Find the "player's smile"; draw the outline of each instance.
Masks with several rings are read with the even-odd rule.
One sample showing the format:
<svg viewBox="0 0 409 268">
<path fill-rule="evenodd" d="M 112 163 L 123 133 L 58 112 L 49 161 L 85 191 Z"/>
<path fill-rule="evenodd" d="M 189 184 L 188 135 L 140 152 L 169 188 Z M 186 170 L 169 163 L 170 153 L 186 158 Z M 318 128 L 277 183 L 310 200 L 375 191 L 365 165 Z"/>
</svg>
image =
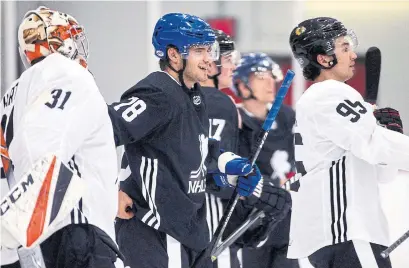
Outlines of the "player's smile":
<svg viewBox="0 0 409 268">
<path fill-rule="evenodd" d="M 207 76 L 208 72 L 210 72 L 209 64 L 207 62 L 206 64 L 200 65 L 198 67 L 201 71 L 203 74 Z"/>
</svg>

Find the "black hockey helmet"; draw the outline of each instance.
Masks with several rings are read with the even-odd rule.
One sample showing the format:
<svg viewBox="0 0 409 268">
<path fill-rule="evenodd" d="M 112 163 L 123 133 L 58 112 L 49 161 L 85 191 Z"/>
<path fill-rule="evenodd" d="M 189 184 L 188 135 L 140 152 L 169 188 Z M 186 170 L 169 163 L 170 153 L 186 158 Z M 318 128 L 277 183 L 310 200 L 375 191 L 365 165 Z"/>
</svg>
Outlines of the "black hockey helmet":
<svg viewBox="0 0 409 268">
<path fill-rule="evenodd" d="M 220 50 L 220 54 L 227 53 L 228 53 L 235 50 L 235 46 L 234 42 L 229 35 L 228 35 L 221 30 L 215 29 L 213 29 L 215 33 L 216 37 L 216 41 L 218 42 Z"/>
<path fill-rule="evenodd" d="M 231 37 L 221 30 L 217 29 L 213 29 L 214 32 L 216 37 L 216 42 L 218 45 L 219 50 L 220 50 L 218 54 L 219 55 L 218 59 L 214 61 L 217 67 L 217 72 L 216 74 L 212 76 L 208 76 L 209 78 L 214 80 L 215 86 L 217 89 L 218 87 L 218 78 L 217 78 L 221 73 L 222 60 L 220 59 L 224 56 L 229 56 L 232 64 L 237 65 L 239 64 L 240 60 L 240 53 L 236 50 L 235 45 L 235 43 Z"/>
<path fill-rule="evenodd" d="M 347 36 L 349 42 L 354 49 L 358 43 L 355 33 L 344 26 L 344 24 L 336 19 L 328 17 L 320 17 L 306 20 L 297 25 L 291 32 L 289 42 L 294 56 L 302 67 L 303 68 L 310 64 L 321 69 L 330 69 L 338 63 L 334 53 L 335 47 L 335 41 L 338 37 Z M 318 63 L 316 58 L 318 54 L 332 55 L 333 59 L 328 67 L 323 66 Z"/>
</svg>

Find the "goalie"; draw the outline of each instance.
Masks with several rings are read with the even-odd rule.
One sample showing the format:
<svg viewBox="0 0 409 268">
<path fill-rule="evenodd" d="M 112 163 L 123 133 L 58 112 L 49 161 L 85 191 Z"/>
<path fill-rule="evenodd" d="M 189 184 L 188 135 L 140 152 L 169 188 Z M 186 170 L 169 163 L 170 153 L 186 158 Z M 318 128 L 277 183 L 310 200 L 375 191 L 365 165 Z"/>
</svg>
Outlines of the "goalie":
<svg viewBox="0 0 409 268">
<path fill-rule="evenodd" d="M 1 204 L 2 249 L 16 249 L 37 252 L 40 246 L 43 260 L 37 260 L 35 266 L 44 261 L 46 268 L 63 267 L 84 267 L 113 268 L 119 252 L 115 243 L 114 219 L 117 211 L 116 156 L 112 127 L 105 102 L 91 74 L 87 68 L 88 45 L 84 30 L 72 16 L 42 7 L 25 14 L 18 30 L 18 39 L 23 61 L 27 69 L 6 93 L 2 100 L 1 141 L 1 155 L 4 176 L 6 176 L 11 190 L 3 198 Z M 25 261 L 20 255 L 22 266 L 29 265 Z"/>
</svg>

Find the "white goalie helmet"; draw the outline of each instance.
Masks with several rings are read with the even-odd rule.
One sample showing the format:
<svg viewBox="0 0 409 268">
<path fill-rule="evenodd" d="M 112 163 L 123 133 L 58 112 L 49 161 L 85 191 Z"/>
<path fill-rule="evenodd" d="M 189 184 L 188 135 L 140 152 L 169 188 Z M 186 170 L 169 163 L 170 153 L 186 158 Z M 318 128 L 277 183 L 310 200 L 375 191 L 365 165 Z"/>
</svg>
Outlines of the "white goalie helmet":
<svg viewBox="0 0 409 268">
<path fill-rule="evenodd" d="M 26 13 L 18 29 L 18 39 L 20 52 L 23 63 L 27 68 L 43 58 L 53 53 L 59 53 L 71 59 L 78 61 L 82 66 L 87 67 L 87 60 L 89 53 L 88 41 L 85 35 L 84 28 L 78 24 L 77 20 L 68 14 L 52 10 L 46 7 L 42 6 L 34 10 L 32 10 Z"/>
</svg>

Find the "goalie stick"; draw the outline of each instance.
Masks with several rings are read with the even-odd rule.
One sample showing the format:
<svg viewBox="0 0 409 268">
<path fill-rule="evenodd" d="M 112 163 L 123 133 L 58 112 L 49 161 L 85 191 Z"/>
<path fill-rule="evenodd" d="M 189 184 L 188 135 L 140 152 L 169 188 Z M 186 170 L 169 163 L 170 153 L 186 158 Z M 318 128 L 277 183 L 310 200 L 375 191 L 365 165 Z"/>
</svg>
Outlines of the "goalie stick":
<svg viewBox="0 0 409 268">
<path fill-rule="evenodd" d="M 289 88 L 293 79 L 295 74 L 292 70 L 288 70 L 280 87 L 278 91 L 274 102 L 264 122 L 261 130 L 258 136 L 256 144 L 253 148 L 251 156 L 249 158 L 252 166 L 253 166 L 261 150 L 269 132 L 274 121 L 278 113 Z M 211 256 L 212 261 L 216 260 L 217 256 L 214 255 L 215 250 L 218 248 L 224 231 L 232 214 L 237 203 L 240 197 L 236 188 L 233 194 L 228 203 L 223 215 L 208 247 L 201 252 L 192 265 L 191 268 L 200 267 L 200 265 L 207 257 Z"/>
</svg>

